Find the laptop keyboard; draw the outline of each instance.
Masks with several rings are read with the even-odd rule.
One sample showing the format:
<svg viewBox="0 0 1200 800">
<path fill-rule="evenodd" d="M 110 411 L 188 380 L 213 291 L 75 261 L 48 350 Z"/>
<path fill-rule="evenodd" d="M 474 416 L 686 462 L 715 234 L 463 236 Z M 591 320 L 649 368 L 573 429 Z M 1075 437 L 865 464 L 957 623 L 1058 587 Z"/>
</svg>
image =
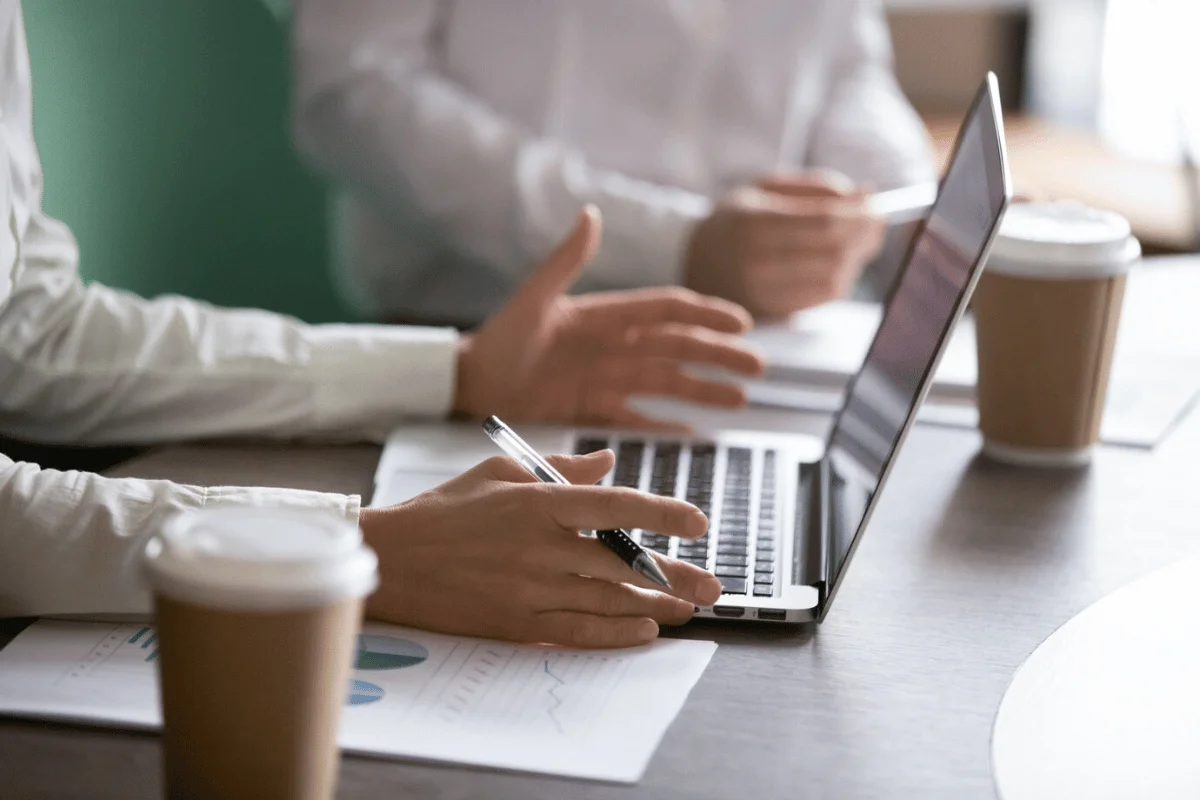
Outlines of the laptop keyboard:
<svg viewBox="0 0 1200 800">
<path fill-rule="evenodd" d="M 726 594 L 770 597 L 778 592 L 778 520 L 776 512 L 776 451 L 764 451 L 756 477 L 753 450 L 741 447 L 722 448 L 706 443 L 649 442 L 631 438 L 612 442 L 617 456 L 611 484 L 664 496 L 684 498 L 710 517 L 710 531 L 698 540 L 682 540 L 639 530 L 629 532 L 644 547 L 712 571 L 719 578 Z M 576 442 L 576 453 L 589 453 L 611 446 L 607 440 L 587 436 Z M 722 454 L 724 470 L 720 486 L 714 486 Z M 714 508 L 714 496 L 719 496 L 720 503 Z"/>
</svg>

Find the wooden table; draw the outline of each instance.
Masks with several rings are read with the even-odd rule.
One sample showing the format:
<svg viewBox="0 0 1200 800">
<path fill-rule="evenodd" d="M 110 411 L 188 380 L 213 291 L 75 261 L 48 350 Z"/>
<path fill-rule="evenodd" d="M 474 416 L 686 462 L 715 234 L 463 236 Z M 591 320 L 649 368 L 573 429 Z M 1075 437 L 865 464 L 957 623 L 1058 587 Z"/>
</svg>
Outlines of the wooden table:
<svg viewBox="0 0 1200 800">
<path fill-rule="evenodd" d="M 547 798 L 923 798 L 988 798 L 994 794 L 988 763 L 992 718 L 1015 667 L 1049 634 L 1081 609 L 1115 589 L 1162 566 L 1200 553 L 1200 496 L 1194 483 L 1200 446 L 1200 414 L 1193 414 L 1155 452 L 1104 447 L 1090 468 L 1079 472 L 1041 472 L 1002 467 L 980 460 L 975 432 L 919 426 L 910 439 L 829 619 L 820 629 L 782 630 L 694 624 L 672 635 L 715 639 L 721 645 L 638 786 L 624 787 L 440 766 L 349 758 L 343 762 L 341 798 Z M 125 798 L 159 796 L 159 742 L 154 736 L 0 720 L 0 797 Z M 233 445 L 173 448 L 151 454 L 123 468 L 124 473 L 201 482 L 254 482 L 358 492 L 367 489 L 378 450 L 371 447 L 310 448 Z M 819 417 L 777 416 L 758 420 L 763 425 L 815 430 L 825 423 Z M 1200 320 L 1182 334 L 1199 340 Z"/>
<path fill-rule="evenodd" d="M 1074 199 L 1096 207 L 1118 211 L 1129 219 L 1135 234 L 1148 246 L 1155 249 L 1192 251 L 1200 246 L 1195 240 L 1186 183 L 1180 167 L 1136 160 L 1118 154 L 1093 135 L 1033 118 L 1013 115 L 1005 118 L 1006 140 L 1010 158 L 1010 166 L 1016 191 L 1037 198 Z M 937 115 L 926 120 L 939 161 L 943 163 L 948 157 L 961 119 Z"/>
</svg>

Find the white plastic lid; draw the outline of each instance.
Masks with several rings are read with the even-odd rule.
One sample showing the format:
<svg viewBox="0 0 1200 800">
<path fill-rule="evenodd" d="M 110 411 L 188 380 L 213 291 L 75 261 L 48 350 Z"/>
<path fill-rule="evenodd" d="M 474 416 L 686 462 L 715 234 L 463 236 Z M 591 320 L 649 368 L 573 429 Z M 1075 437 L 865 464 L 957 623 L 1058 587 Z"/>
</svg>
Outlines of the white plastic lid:
<svg viewBox="0 0 1200 800">
<path fill-rule="evenodd" d="M 1126 219 L 1118 214 L 1073 203 L 1014 203 L 1007 211 L 989 258 L 986 269 L 993 272 L 1026 277 L 1052 279 L 1105 276 L 1124 273 L 1141 256 L 1141 248 Z"/>
<path fill-rule="evenodd" d="M 360 597 L 372 592 L 378 583 L 376 554 L 363 543 L 359 529 L 347 520 L 330 514 L 289 512 L 276 509 L 215 508 L 187 511 L 170 518 L 161 533 L 150 540 L 145 550 L 144 570 L 153 590 L 171 598 L 203 606 L 239 610 L 281 610 L 325 605 L 350 597 Z"/>
</svg>

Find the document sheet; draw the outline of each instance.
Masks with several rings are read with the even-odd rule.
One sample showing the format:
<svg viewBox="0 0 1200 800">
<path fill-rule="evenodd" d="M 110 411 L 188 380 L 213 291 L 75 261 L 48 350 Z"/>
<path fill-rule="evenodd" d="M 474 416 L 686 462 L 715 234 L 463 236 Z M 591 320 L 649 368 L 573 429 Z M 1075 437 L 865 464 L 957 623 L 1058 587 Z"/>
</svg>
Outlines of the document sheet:
<svg viewBox="0 0 1200 800">
<path fill-rule="evenodd" d="M 1167 435 L 1200 394 L 1200 347 L 1180 348 L 1178 338 L 1157 324 L 1161 312 L 1153 302 L 1158 293 L 1145 297 L 1158 276 L 1131 278 L 1115 352 L 1100 438 L 1106 443 L 1151 448 Z M 788 322 L 760 325 L 746 336 L 763 350 L 769 365 L 764 379 L 747 385 L 748 400 L 754 405 L 810 411 L 834 412 L 840 407 L 845 384 L 860 367 L 882 315 L 877 304 L 854 301 L 839 301 L 797 314 Z M 961 321 L 947 346 L 929 394 L 918 415 L 918 422 L 961 427 L 976 427 L 978 420 L 974 397 L 977 370 L 973 319 L 968 316 Z"/>
<path fill-rule="evenodd" d="M 661 739 L 716 650 L 714 642 L 662 639 L 643 647 L 614 651 L 575 651 L 434 634 L 392 626 L 368 624 L 359 637 L 352 678 L 347 686 L 339 741 L 344 751 L 366 755 L 420 759 L 620 782 L 639 780 Z M 157 685 L 155 629 L 146 624 L 40 620 L 27 628 L 0 653 L 0 714 L 153 730 L 161 725 Z"/>
</svg>

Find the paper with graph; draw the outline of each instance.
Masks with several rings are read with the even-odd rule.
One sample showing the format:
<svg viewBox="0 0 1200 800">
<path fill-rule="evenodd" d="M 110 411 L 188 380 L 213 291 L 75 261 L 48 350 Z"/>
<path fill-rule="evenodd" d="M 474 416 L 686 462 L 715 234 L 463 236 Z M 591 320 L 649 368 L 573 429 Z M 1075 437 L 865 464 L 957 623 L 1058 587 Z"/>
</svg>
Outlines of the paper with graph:
<svg viewBox="0 0 1200 800">
<path fill-rule="evenodd" d="M 367 625 L 360 636 L 339 739 L 344 750 L 360 754 L 433 760 L 623 782 L 636 781 L 716 649 L 716 643 L 663 639 L 645 647 L 616 651 L 574 651 L 441 635 L 391 626 Z M 0 714 L 139 728 L 157 728 L 160 724 L 157 695 L 155 630 L 145 624 L 44 621 L 33 624 L 0 653 Z"/>
</svg>

